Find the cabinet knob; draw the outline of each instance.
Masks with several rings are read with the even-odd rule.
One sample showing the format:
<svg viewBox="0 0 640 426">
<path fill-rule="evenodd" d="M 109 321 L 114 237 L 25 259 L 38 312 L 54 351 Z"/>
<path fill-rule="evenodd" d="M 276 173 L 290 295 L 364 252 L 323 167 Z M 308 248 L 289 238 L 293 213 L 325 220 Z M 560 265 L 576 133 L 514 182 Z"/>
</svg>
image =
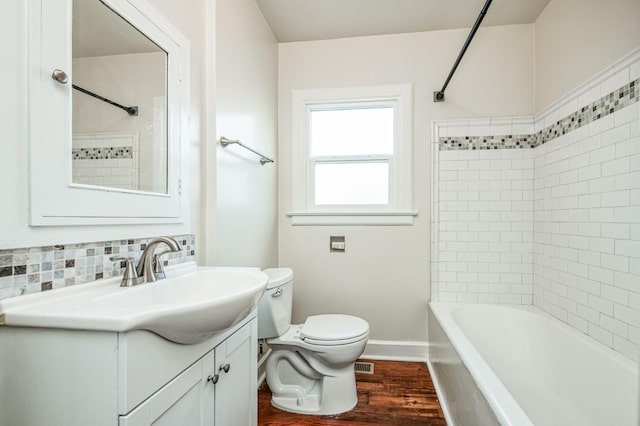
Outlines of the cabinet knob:
<svg viewBox="0 0 640 426">
<path fill-rule="evenodd" d="M 213 374 L 215 375 L 209 375 L 207 379 L 207 382 L 213 382 L 211 383 L 216 384 L 219 380 L 219 375 L 217 374 Z"/>
<path fill-rule="evenodd" d="M 68 82 L 68 75 L 63 71 L 59 69 L 54 69 L 52 73 L 52 78 L 57 82 L 61 84 L 67 84 Z"/>
<path fill-rule="evenodd" d="M 227 363 L 223 365 L 222 364 L 219 368 L 219 371 L 225 371 L 223 372 L 228 373 L 230 369 L 230 365 L 231 364 Z"/>
</svg>

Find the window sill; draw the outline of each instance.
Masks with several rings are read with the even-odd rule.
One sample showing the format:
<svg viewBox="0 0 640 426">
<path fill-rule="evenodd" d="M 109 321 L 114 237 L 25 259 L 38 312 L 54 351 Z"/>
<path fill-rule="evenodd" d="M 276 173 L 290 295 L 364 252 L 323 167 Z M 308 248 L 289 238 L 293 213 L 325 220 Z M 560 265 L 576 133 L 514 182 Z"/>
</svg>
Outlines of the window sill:
<svg viewBox="0 0 640 426">
<path fill-rule="evenodd" d="M 419 213 L 415 212 L 377 212 L 373 213 L 357 212 L 348 213 L 326 212 L 288 212 L 287 214 L 291 219 L 291 225 L 296 226 L 347 226 L 351 225 L 360 226 L 412 226 L 414 217 Z"/>
</svg>

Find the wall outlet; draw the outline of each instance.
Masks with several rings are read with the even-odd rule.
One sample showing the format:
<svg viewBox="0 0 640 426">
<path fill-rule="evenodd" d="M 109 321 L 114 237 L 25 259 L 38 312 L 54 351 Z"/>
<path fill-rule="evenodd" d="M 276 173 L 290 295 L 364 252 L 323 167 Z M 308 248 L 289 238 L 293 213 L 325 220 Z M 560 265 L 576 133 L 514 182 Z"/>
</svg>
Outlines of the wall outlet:
<svg viewBox="0 0 640 426">
<path fill-rule="evenodd" d="M 345 252 L 346 246 L 345 237 L 343 236 L 330 236 L 330 252 Z"/>
</svg>

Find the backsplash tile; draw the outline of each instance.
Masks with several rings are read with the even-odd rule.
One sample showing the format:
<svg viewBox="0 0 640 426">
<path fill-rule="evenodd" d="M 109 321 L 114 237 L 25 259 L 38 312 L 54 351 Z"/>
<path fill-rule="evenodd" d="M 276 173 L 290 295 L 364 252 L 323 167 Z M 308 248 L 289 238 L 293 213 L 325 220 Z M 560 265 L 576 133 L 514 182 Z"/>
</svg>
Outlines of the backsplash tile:
<svg viewBox="0 0 640 426">
<path fill-rule="evenodd" d="M 125 265 L 124 261 L 111 261 L 109 257 L 120 256 L 133 256 L 137 260 L 152 237 L 140 239 L 107 241 L 75 244 L 66 244 L 5 250 L 0 250 L 0 299 L 90 282 L 100 279 L 121 275 Z M 165 265 L 172 265 L 195 260 L 195 235 L 190 234 L 174 236 L 182 248 L 181 252 L 171 253 L 164 256 Z M 162 246 L 158 250 L 165 250 Z"/>
</svg>

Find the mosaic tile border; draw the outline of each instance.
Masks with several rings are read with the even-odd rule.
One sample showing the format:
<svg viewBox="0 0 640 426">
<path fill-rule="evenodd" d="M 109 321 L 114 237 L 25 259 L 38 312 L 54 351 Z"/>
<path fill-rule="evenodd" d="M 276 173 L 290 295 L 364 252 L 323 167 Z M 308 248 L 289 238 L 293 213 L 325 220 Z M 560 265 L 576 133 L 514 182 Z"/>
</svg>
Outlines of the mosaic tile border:
<svg viewBox="0 0 640 426">
<path fill-rule="evenodd" d="M 133 150 L 131 146 L 122 146 L 120 147 L 109 147 L 87 148 L 72 148 L 72 159 L 77 160 L 93 160 L 116 159 L 133 159 Z"/>
<path fill-rule="evenodd" d="M 120 240 L 74 244 L 69 244 L 6 250 L 0 250 L 0 300 L 12 297 L 90 282 L 100 279 L 122 275 L 126 262 L 108 260 L 113 256 L 122 255 L 133 256 L 137 260 L 151 238 Z M 167 254 L 164 258 L 164 265 L 173 265 L 195 260 L 195 235 L 189 234 L 174 236 L 183 249 L 179 252 Z M 165 250 L 162 246 L 158 250 Z"/>
<path fill-rule="evenodd" d="M 640 79 L 636 79 L 618 89 L 565 117 L 536 133 L 523 135 L 481 136 L 453 137 L 445 137 L 439 138 L 439 150 L 443 151 L 454 150 L 479 150 L 502 149 L 516 149 L 535 148 L 563 135 L 617 111 L 639 101 L 640 95 Z"/>
</svg>

